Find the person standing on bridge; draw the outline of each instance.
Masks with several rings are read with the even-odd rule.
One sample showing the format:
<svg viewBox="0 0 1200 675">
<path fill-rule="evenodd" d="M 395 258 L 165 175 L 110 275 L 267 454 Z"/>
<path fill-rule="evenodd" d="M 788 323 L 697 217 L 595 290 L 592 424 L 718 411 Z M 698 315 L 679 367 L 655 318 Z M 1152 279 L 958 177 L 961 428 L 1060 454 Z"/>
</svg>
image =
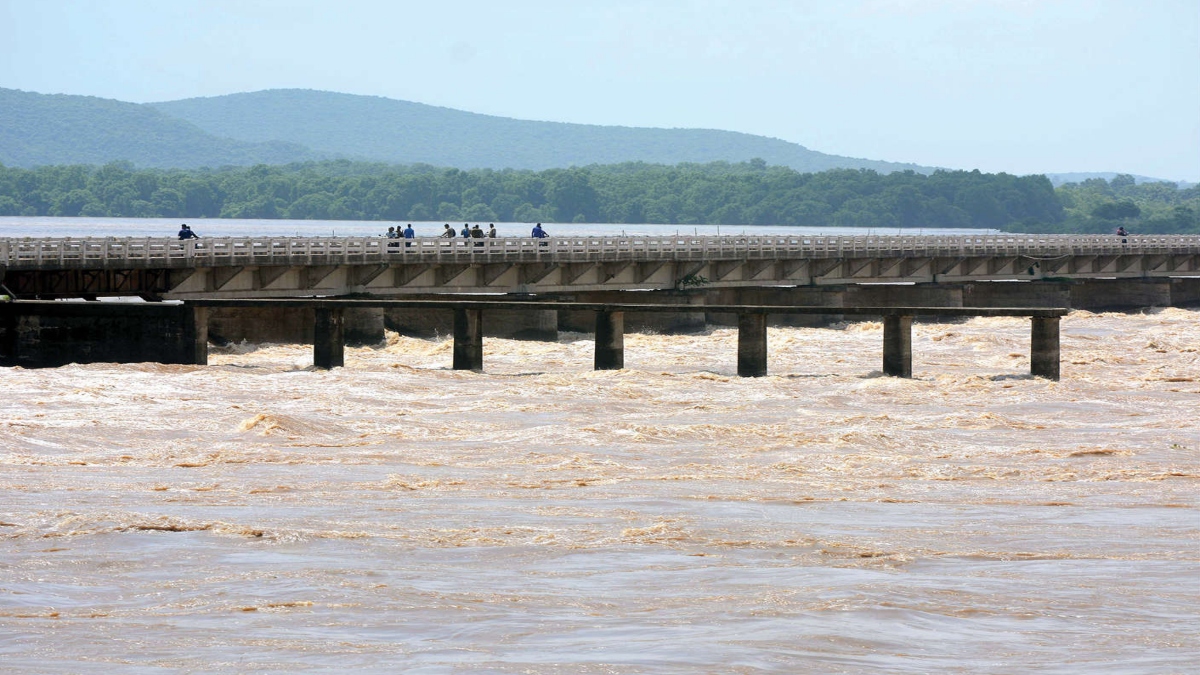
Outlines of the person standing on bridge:
<svg viewBox="0 0 1200 675">
<path fill-rule="evenodd" d="M 541 223 L 537 223 L 532 230 L 531 235 L 532 237 L 541 239 L 549 237 L 548 233 L 543 229 Z"/>
<path fill-rule="evenodd" d="M 455 232 L 451 228 L 448 223 L 444 225 L 444 230 L 440 237 L 443 238 L 455 238 Z"/>
<path fill-rule="evenodd" d="M 487 234 L 487 238 L 497 238 L 498 234 L 496 228 L 494 224 L 489 224 L 489 230 Z"/>
<path fill-rule="evenodd" d="M 468 223 L 464 223 L 462 230 L 460 232 L 461 238 L 470 238 L 471 234 L 470 232 L 470 228 Z"/>
<path fill-rule="evenodd" d="M 182 224 L 178 236 L 178 240 L 196 239 L 200 237 L 192 231 L 190 227 L 186 224 Z"/>
<path fill-rule="evenodd" d="M 406 241 L 405 244 L 406 247 L 411 247 L 411 240 L 415 239 L 415 232 L 410 222 L 403 231 L 403 237 Z"/>
</svg>

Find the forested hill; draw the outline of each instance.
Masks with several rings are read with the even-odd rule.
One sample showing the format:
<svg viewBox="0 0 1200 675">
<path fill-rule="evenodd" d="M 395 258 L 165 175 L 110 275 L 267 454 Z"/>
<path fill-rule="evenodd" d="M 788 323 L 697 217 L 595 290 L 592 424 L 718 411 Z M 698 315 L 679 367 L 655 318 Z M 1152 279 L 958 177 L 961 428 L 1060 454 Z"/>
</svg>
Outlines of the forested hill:
<svg viewBox="0 0 1200 675">
<path fill-rule="evenodd" d="M 149 106 L 93 97 L 41 94 L 0 88 L 0 164 L 25 167 L 60 164 L 103 164 L 114 161 L 128 161 L 143 167 L 174 167 L 185 168 L 263 163 L 285 163 L 318 158 L 317 154 L 294 144 L 276 141 L 256 143 L 217 137 L 186 121 L 171 117 Z"/>
<path fill-rule="evenodd" d="M 398 164 L 423 163 L 461 168 L 508 168 L 537 170 L 634 161 L 665 164 L 747 161 L 759 157 L 771 165 L 786 166 L 802 172 L 815 172 L 838 168 L 870 169 L 882 173 L 901 170 L 932 171 L 929 167 L 828 155 L 783 140 L 726 131 L 694 129 L 661 129 L 587 125 L 510 119 L 385 98 L 309 90 L 271 90 L 152 104 L 156 109 L 190 122 L 212 134 L 250 142 L 289 141 L 332 155 Z"/>
</svg>

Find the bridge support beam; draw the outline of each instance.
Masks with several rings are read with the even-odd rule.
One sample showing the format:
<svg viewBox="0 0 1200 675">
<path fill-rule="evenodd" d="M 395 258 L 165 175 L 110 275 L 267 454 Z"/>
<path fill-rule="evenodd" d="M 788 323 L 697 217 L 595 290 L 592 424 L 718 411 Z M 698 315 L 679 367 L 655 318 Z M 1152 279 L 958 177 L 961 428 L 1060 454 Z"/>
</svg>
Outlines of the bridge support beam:
<svg viewBox="0 0 1200 675">
<path fill-rule="evenodd" d="M 454 323 L 453 370 L 469 370 L 479 372 L 483 371 L 482 324 L 482 310 L 462 309 L 454 309 Z"/>
<path fill-rule="evenodd" d="M 912 316 L 892 315 L 883 316 L 884 321 L 883 348 L 883 374 L 890 376 L 912 378 L 912 359 L 911 334 Z"/>
<path fill-rule="evenodd" d="M 1032 317 L 1031 344 L 1031 374 L 1036 377 L 1043 377 L 1057 382 L 1060 378 L 1060 317 Z"/>
<path fill-rule="evenodd" d="M 761 377 L 767 375 L 767 313 L 747 313 L 738 315 L 738 375 L 742 377 Z"/>
<path fill-rule="evenodd" d="M 594 370 L 618 370 L 624 368 L 624 343 L 623 339 L 624 327 L 624 312 L 616 311 L 597 311 L 595 319 L 595 349 Z"/>
<path fill-rule="evenodd" d="M 335 309 L 327 308 L 315 308 L 314 340 L 314 364 L 316 368 L 327 369 L 344 366 L 344 310 L 339 308 Z"/>
<path fill-rule="evenodd" d="M 182 358 L 184 362 L 196 365 L 208 365 L 208 319 L 210 310 L 206 307 L 191 306 L 185 308 L 183 320 L 183 351 Z"/>
</svg>

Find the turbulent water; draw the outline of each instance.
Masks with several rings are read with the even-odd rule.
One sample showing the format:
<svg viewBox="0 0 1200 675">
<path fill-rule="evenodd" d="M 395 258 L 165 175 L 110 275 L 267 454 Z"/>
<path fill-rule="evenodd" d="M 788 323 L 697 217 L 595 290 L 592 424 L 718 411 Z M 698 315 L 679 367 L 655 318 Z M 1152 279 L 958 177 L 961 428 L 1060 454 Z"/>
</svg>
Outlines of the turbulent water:
<svg viewBox="0 0 1200 675">
<path fill-rule="evenodd" d="M 97 365 L 0 372 L 0 670 L 15 672 L 190 672 L 833 673 L 1196 673 L 1200 642 L 1200 312 L 1167 309 L 1139 315 L 1073 313 L 1063 320 L 1062 382 L 1029 378 L 1029 320 L 987 318 L 913 326 L 914 380 L 881 377 L 881 324 L 855 322 L 835 329 L 771 328 L 769 378 L 736 378 L 736 330 L 717 329 L 700 336 L 627 335 L 625 371 L 593 372 L 590 336 L 566 333 L 556 344 L 487 339 L 484 374 L 450 370 L 452 343 L 388 335 L 387 345 L 348 350 L 345 369 L 315 371 L 306 345 L 244 345 L 211 354 L 209 366 Z"/>
</svg>

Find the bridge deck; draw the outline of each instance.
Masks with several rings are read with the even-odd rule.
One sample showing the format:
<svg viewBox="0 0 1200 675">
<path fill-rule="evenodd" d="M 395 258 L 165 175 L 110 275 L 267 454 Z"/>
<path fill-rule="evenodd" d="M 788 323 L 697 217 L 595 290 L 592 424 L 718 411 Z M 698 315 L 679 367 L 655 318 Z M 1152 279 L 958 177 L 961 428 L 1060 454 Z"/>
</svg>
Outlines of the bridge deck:
<svg viewBox="0 0 1200 675">
<path fill-rule="evenodd" d="M 849 307 L 769 305 L 715 305 L 532 301 L 516 300 L 455 300 L 309 299 L 205 299 L 189 300 L 184 304 L 200 307 L 286 307 L 298 309 L 415 308 L 450 310 L 553 310 L 642 313 L 673 312 L 698 312 L 745 314 L 786 314 L 876 316 L 999 317 L 1030 317 L 1045 318 L 1066 316 L 1070 311 L 1065 308 L 993 307 L 921 307 L 905 306 Z"/>
<path fill-rule="evenodd" d="M 157 267 L 170 268 L 233 265 L 310 265 L 427 262 L 568 262 L 658 260 L 734 260 L 902 257 L 1021 256 L 1032 258 L 1087 255 L 1184 255 L 1200 253 L 1200 235 L 1111 236 L 1107 235 L 1011 235 L 979 236 L 794 236 L 582 236 L 578 237 L 470 239 L 423 238 L 405 241 L 374 237 L 323 238 L 291 237 L 218 238 L 182 241 L 168 238 L 102 238 L 0 239 L 0 267 L 11 269 L 116 268 Z"/>
</svg>

